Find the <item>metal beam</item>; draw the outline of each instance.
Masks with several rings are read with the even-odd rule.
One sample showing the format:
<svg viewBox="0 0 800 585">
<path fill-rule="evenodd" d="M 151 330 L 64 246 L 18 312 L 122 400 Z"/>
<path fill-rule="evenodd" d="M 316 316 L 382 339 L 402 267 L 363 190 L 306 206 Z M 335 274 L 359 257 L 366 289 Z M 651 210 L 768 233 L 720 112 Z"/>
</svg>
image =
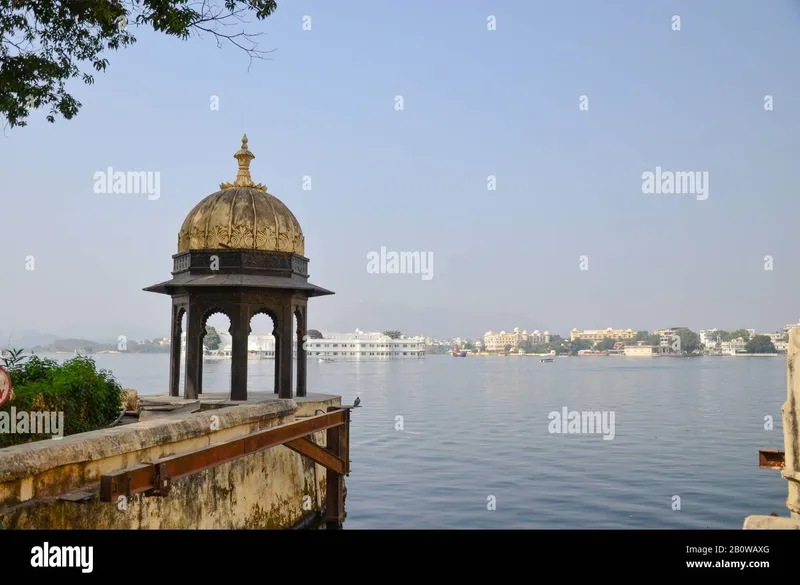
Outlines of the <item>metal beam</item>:
<svg viewBox="0 0 800 585">
<path fill-rule="evenodd" d="M 785 452 L 780 450 L 770 449 L 759 450 L 759 467 L 771 469 L 783 469 L 785 465 Z"/>
<path fill-rule="evenodd" d="M 337 529 L 341 527 L 345 519 L 344 500 L 344 475 L 336 472 L 329 468 L 326 473 L 326 524 L 329 529 Z M 328 428 L 326 442 L 327 448 L 334 455 L 348 462 L 349 468 L 349 433 L 350 409 L 340 410 L 335 407 L 329 407 L 328 412 L 341 412 L 345 417 L 345 424 Z"/>
<path fill-rule="evenodd" d="M 347 474 L 347 466 L 345 461 L 331 452 L 314 443 L 307 438 L 302 438 L 286 443 L 285 446 L 300 454 L 309 458 L 328 469 L 334 471 L 339 474 Z"/>
<path fill-rule="evenodd" d="M 250 454 L 298 440 L 319 431 L 343 427 L 349 424 L 349 410 L 333 408 L 326 414 L 307 418 L 248 435 L 228 442 L 169 457 L 116 472 L 101 475 L 100 500 L 106 502 L 116 501 L 120 495 L 128 496 L 144 492 L 150 495 L 166 495 L 172 482 L 176 480 L 205 470 Z M 339 455 L 339 451 L 334 451 L 334 455 Z M 344 462 L 341 457 L 337 457 L 340 461 Z"/>
<path fill-rule="evenodd" d="M 154 488 L 154 477 L 153 466 L 149 464 L 143 464 L 128 469 L 102 475 L 100 486 L 100 500 L 106 502 L 117 501 L 120 495 L 128 497 L 133 494 L 145 491 Z"/>
</svg>

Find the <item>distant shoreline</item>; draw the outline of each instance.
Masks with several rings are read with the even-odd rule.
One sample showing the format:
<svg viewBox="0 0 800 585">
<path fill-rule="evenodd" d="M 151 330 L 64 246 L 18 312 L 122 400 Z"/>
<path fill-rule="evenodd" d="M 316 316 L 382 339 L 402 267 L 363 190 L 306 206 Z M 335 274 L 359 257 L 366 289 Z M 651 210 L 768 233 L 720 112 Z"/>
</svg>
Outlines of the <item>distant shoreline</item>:
<svg viewBox="0 0 800 585">
<path fill-rule="evenodd" d="M 76 350 L 60 349 L 54 349 L 46 347 L 35 347 L 22 352 L 32 355 L 50 354 L 53 355 L 80 355 L 84 356 L 95 355 L 137 354 L 169 354 L 169 346 L 162 350 L 153 349 L 140 350 L 134 349 L 124 350 L 110 349 L 100 349 L 96 350 L 93 348 L 89 351 L 80 348 Z"/>
</svg>

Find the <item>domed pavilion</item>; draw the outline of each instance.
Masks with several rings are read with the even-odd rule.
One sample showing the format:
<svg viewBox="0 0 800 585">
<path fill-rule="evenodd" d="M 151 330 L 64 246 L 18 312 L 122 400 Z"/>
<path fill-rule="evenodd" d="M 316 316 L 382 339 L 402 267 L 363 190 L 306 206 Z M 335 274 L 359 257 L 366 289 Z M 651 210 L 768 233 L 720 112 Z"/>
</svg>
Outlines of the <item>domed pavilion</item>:
<svg viewBox="0 0 800 585">
<path fill-rule="evenodd" d="M 247 401 L 247 360 L 251 318 L 257 314 L 266 314 L 272 318 L 275 341 L 275 392 L 282 398 L 293 398 L 293 344 L 297 346 L 297 376 L 296 397 L 306 397 L 306 353 L 303 344 L 307 329 L 307 302 L 310 297 L 335 294 L 308 282 L 308 259 L 304 255 L 304 236 L 299 223 L 291 211 L 277 198 L 267 192 L 267 187 L 253 182 L 249 168 L 254 156 L 248 148 L 248 140 L 245 134 L 240 151 L 234 154 L 239 164 L 235 182 L 221 184 L 219 190 L 199 202 L 186 217 L 178 235 L 178 251 L 173 257 L 172 279 L 143 289 L 172 297 L 169 394 L 179 396 L 182 325 L 184 313 L 187 319 L 184 398 L 197 399 L 202 390 L 203 345 L 208 317 L 216 313 L 223 313 L 229 318 L 232 341 L 230 400 Z M 293 328 L 293 316 L 297 321 L 297 327 Z"/>
</svg>

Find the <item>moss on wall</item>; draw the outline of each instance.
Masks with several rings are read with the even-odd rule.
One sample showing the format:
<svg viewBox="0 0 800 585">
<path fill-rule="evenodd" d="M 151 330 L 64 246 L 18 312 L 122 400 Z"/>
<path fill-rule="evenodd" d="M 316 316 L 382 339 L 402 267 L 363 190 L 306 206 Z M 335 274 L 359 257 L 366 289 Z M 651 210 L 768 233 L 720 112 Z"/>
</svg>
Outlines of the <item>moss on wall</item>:
<svg viewBox="0 0 800 585">
<path fill-rule="evenodd" d="M 325 469 L 284 446 L 270 448 L 173 481 L 169 495 L 162 497 L 139 494 L 113 502 L 100 502 L 99 496 L 98 470 L 121 469 L 140 461 L 150 460 L 162 451 L 182 452 L 195 447 L 196 438 L 184 442 L 162 445 L 152 452 L 132 451 L 115 454 L 113 458 L 91 461 L 91 450 L 87 450 L 87 460 L 67 465 L 55 466 L 43 473 L 0 483 L 0 502 L 0 527 L 10 529 L 286 529 L 323 512 L 325 501 Z M 325 432 L 315 434 L 315 442 L 324 444 Z"/>
</svg>

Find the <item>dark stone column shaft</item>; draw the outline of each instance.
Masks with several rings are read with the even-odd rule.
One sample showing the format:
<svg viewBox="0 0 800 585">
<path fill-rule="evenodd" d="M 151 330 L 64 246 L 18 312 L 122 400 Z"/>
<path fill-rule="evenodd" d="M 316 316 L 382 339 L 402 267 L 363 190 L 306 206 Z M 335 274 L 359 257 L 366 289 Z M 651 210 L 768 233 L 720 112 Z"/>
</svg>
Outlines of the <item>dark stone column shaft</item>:
<svg viewBox="0 0 800 585">
<path fill-rule="evenodd" d="M 306 347 L 307 330 L 306 307 L 300 307 L 297 312 L 297 370 L 297 382 L 296 397 L 307 397 L 307 356 Z"/>
<path fill-rule="evenodd" d="M 180 306 L 172 305 L 172 318 L 170 342 L 170 367 L 169 390 L 170 397 L 179 397 L 180 374 L 182 325 L 181 324 L 181 311 Z"/>
<path fill-rule="evenodd" d="M 232 324 L 230 331 L 232 338 L 231 386 L 230 400 L 247 400 L 247 393 L 248 339 L 250 332 L 250 323 L 249 312 L 246 306 L 238 307 L 238 314 L 231 316 Z"/>
<path fill-rule="evenodd" d="M 202 314 L 200 308 L 194 304 L 190 303 L 187 313 L 186 358 L 184 398 L 189 399 L 197 399 L 200 391 L 200 387 L 203 363 L 202 348 L 203 331 L 202 330 Z"/>
<path fill-rule="evenodd" d="M 281 361 L 280 328 L 277 319 L 276 319 L 274 324 L 273 335 L 275 342 L 275 353 L 274 376 L 274 393 L 279 395 L 281 375 Z"/>
<path fill-rule="evenodd" d="M 292 382 L 293 374 L 293 342 L 294 338 L 293 331 L 293 315 L 291 303 L 290 302 L 281 309 L 279 318 L 280 336 L 280 378 L 279 397 L 283 399 L 291 399 L 293 396 L 293 386 Z"/>
</svg>

